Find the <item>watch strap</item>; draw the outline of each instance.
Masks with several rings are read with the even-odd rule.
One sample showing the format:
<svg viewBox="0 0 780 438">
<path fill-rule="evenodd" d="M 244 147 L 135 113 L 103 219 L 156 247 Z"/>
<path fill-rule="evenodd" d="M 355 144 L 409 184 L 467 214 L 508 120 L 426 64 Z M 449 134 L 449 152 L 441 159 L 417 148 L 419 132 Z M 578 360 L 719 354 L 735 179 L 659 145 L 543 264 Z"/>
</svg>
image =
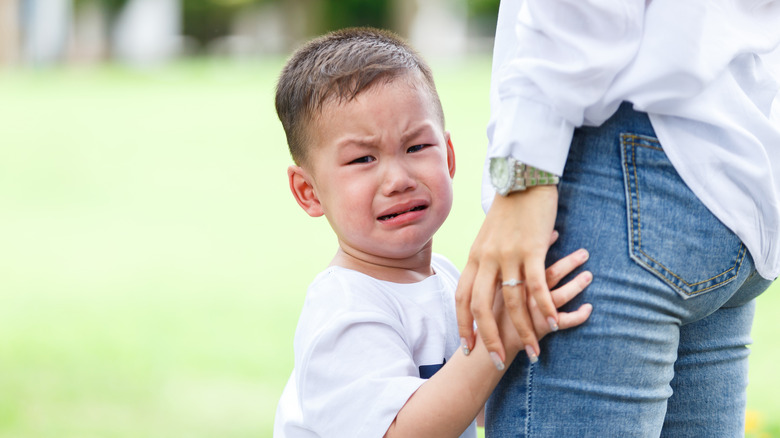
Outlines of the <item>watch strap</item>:
<svg viewBox="0 0 780 438">
<path fill-rule="evenodd" d="M 510 192 L 515 191 L 524 190 L 531 187 L 543 185 L 557 185 L 561 179 L 553 173 L 544 171 L 533 166 L 531 166 L 521 162 L 516 162 L 516 180 L 514 186 L 509 190 Z"/>
</svg>

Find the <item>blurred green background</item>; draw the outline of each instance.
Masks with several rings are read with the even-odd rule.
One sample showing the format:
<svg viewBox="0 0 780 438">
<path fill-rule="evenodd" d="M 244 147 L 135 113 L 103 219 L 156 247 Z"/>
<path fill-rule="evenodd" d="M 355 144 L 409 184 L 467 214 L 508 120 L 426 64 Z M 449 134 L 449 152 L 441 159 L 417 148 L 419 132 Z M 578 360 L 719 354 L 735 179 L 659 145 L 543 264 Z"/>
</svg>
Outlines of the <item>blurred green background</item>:
<svg viewBox="0 0 780 438">
<path fill-rule="evenodd" d="M 327 264 L 336 247 L 325 220 L 308 218 L 288 193 L 285 169 L 290 163 L 282 131 L 272 106 L 274 81 L 282 62 L 281 58 L 249 64 L 233 64 L 203 60 L 178 63 L 153 72 L 138 72 L 110 66 L 93 70 L 66 69 L 0 73 L 0 371 L 0 437 L 231 437 L 270 436 L 276 402 L 292 367 L 292 337 L 308 281 Z M 478 194 L 487 115 L 488 57 L 471 57 L 465 63 L 433 62 L 458 161 L 454 211 L 436 238 L 435 248 L 462 267 L 482 216 Z M 749 394 L 751 436 L 780 436 L 780 379 L 775 368 L 780 323 L 769 313 L 780 305 L 777 285 L 758 300 Z"/>
<path fill-rule="evenodd" d="M 20 30 L 14 50 L 0 29 L 0 118 L 0 438 L 87 437 L 270 437 L 276 403 L 293 365 L 292 338 L 308 282 L 328 263 L 337 245 L 324 219 L 310 219 L 289 195 L 285 173 L 290 161 L 283 133 L 273 109 L 274 80 L 296 39 L 345 24 L 384 24 L 410 36 L 416 31 L 400 24 L 390 10 L 410 2 L 266 1 L 185 1 L 179 4 L 177 29 L 186 40 L 184 52 L 153 60 L 124 57 L 107 42 L 88 57 L 71 42 L 49 59 L 24 44 L 34 39 Z M 466 45 L 440 56 L 430 56 L 458 157 L 453 214 L 435 238 L 435 248 L 462 268 L 483 216 L 478 200 L 488 112 L 489 53 L 485 42 L 496 1 L 444 2 L 454 16 L 461 16 Z M 769 313 L 780 306 L 779 285 L 759 298 L 751 358 L 747 435 L 756 437 L 780 436 L 780 377 L 775 370 L 780 323 Z M 283 17 L 300 7 L 332 11 L 314 20 L 267 52 L 245 43 L 252 38 L 235 39 L 238 17 L 252 8 L 281 7 Z M 98 36 L 109 36 L 127 1 L 81 1 L 71 3 L 76 17 L 85 6 L 99 4 L 109 24 Z M 0 0 L 0 20 L 9 2 Z M 31 2 L 16 0 L 18 12 Z"/>
</svg>

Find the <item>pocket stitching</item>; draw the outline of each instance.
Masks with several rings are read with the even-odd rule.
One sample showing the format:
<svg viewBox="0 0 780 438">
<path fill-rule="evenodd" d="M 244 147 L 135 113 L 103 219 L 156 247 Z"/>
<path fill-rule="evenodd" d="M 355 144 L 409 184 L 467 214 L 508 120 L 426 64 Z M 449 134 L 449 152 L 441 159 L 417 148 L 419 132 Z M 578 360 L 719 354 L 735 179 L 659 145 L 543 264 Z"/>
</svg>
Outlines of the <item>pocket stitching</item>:
<svg viewBox="0 0 780 438">
<path fill-rule="evenodd" d="M 692 287 L 711 281 L 736 269 L 734 276 L 700 290 L 689 293 L 693 295 L 703 292 L 718 286 L 727 282 L 738 276 L 740 267 L 745 255 L 744 245 L 740 243 L 740 248 L 738 252 L 742 254 L 735 261 L 734 266 L 708 279 L 695 283 L 689 283 L 671 271 L 662 264 L 651 257 L 641 249 L 641 242 L 639 250 L 643 255 L 661 268 L 670 275 L 674 277 L 687 286 Z"/>
<path fill-rule="evenodd" d="M 636 146 L 661 151 L 660 142 L 655 138 L 641 135 L 626 133 L 620 133 L 621 144 L 624 157 L 626 156 L 628 147 L 631 146 L 631 165 L 634 170 L 628 168 L 629 164 L 624 158 L 624 168 L 626 173 L 627 193 L 629 200 L 627 207 L 629 227 L 629 255 L 642 266 L 654 273 L 661 279 L 686 296 L 691 297 L 710 290 L 731 281 L 738 276 L 742 262 L 747 251 L 741 241 L 734 264 L 732 267 L 715 275 L 711 278 L 694 283 L 689 283 L 671 271 L 665 266 L 651 257 L 642 250 L 641 225 L 641 208 L 639 202 L 639 180 L 636 165 Z M 723 280 L 702 289 L 686 291 L 668 279 L 659 268 L 686 286 L 691 289 L 701 284 L 713 281 L 719 277 L 726 276 Z M 648 263 L 635 255 L 635 251 L 639 253 L 653 264 Z M 636 207 L 636 220 L 633 213 L 634 203 Z M 732 276 L 728 274 L 736 269 Z M 633 178 L 628 177 L 633 172 Z M 660 146 L 652 146 L 656 143 Z"/>
</svg>

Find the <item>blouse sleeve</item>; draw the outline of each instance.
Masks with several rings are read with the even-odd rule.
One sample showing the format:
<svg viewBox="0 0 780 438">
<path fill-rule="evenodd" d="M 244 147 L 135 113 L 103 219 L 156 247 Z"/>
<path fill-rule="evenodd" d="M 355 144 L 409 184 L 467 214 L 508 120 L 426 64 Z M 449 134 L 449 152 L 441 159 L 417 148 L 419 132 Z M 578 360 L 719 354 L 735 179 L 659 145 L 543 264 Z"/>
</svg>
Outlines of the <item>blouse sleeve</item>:
<svg viewBox="0 0 780 438">
<path fill-rule="evenodd" d="M 522 161 L 558 175 L 562 173 L 574 127 L 582 125 L 585 109 L 602 97 L 616 76 L 633 59 L 641 40 L 646 0 L 526 0 L 501 2 L 496 37 L 491 85 L 491 117 L 488 128 L 489 146 L 488 157 L 514 156 Z"/>
</svg>

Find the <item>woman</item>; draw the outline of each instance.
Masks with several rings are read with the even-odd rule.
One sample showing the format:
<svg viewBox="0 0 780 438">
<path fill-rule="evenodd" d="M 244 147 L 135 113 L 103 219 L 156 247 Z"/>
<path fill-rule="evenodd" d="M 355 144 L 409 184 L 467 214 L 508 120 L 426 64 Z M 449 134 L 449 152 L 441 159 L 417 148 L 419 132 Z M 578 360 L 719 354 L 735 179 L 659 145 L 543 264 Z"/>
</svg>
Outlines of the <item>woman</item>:
<svg viewBox="0 0 780 438">
<path fill-rule="evenodd" d="M 500 3 L 491 88 L 491 117 L 483 196 L 487 216 L 472 248 L 458 287 L 458 321 L 465 350 L 474 344 L 473 321 L 501 367 L 504 354 L 490 310 L 498 283 L 525 345 L 529 360 L 516 360 L 491 399 L 487 412 L 487 433 L 503 436 L 739 436 L 743 434 L 749 336 L 755 299 L 780 272 L 780 128 L 769 116 L 778 87 L 759 58 L 780 44 L 780 1 L 678 0 L 525 0 Z M 586 268 L 594 273 L 594 283 L 577 299 L 594 304 L 590 321 L 575 329 L 557 333 L 538 343 L 529 324 L 528 305 L 538 305 L 554 329 L 558 318 L 544 282 L 545 260 L 553 260 L 582 246 L 592 253 Z M 545 239 L 555 227 L 561 237 L 548 253 Z"/>
</svg>

